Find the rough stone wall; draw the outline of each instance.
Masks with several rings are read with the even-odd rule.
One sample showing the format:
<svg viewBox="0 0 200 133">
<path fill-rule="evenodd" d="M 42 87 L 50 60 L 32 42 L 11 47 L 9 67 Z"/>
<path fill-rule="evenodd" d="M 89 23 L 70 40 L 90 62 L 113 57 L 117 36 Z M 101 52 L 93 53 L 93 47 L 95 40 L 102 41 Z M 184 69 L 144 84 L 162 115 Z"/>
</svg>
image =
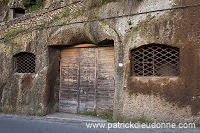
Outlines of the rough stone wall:
<svg viewBox="0 0 200 133">
<path fill-rule="evenodd" d="M 11 8 L 25 8 L 22 2 L 22 0 L 9 0 L 8 7 Z"/>
<path fill-rule="evenodd" d="M 43 100 L 44 94 L 44 89 L 42 88 L 45 88 L 47 83 L 46 84 L 47 63 L 47 59 L 45 58 L 48 58 L 47 54 L 48 48 L 47 50 L 47 45 L 44 40 L 45 40 L 45 36 L 41 39 L 37 39 L 43 36 L 35 33 L 37 32 L 31 32 L 33 33 L 26 34 L 26 36 L 19 37 L 14 39 L 13 42 L 8 42 L 0 45 L 1 47 L 1 54 L 3 54 L 3 56 L 1 56 L 2 68 L 3 68 L 0 74 L 1 74 L 1 79 L 0 81 L 6 85 L 1 86 L 1 90 L 3 90 L 1 104 L 2 102 L 3 107 L 3 109 L 2 107 L 3 112 L 12 113 L 23 113 L 27 114 L 38 113 L 44 113 L 45 111 L 45 107 L 43 103 L 44 99 Z M 14 62 L 13 56 L 18 53 L 20 53 L 21 52 L 29 52 L 34 54 L 37 55 L 36 58 L 37 65 L 36 66 L 36 72 L 38 73 L 32 74 L 21 74 L 15 73 L 14 69 L 13 68 L 13 60 Z M 43 44 L 37 43 L 43 40 Z"/>
<path fill-rule="evenodd" d="M 45 104 L 48 105 L 48 109 L 47 112 L 50 112 L 59 111 L 58 109 L 59 97 L 60 79 L 60 48 L 58 47 L 49 47 L 48 49 L 49 57 L 48 55 L 49 64 L 49 68 L 47 72 L 47 76 L 46 81 L 47 79 L 47 84 L 48 86 L 44 89 L 46 89 L 45 92 L 47 92 L 45 96 Z"/>
<path fill-rule="evenodd" d="M 1 6 L 0 11 L 0 22 L 8 20 L 8 12 L 9 14 L 8 5 L 8 1 L 4 1 L 6 2 L 0 2 L 0 8 Z"/>
<path fill-rule="evenodd" d="M 198 37 L 196 36 L 199 23 L 199 10 L 198 6 L 193 8 L 191 8 L 155 13 L 146 15 L 146 18 L 139 23 L 131 28 L 126 32 L 124 46 L 125 44 L 125 79 L 124 104 L 123 112 L 126 118 L 143 117 L 144 115 L 147 119 L 161 121 L 174 121 L 174 122 L 186 120 L 191 121 L 199 116 L 199 89 L 198 81 L 199 77 L 198 73 L 199 59 L 198 55 L 199 51 L 197 39 Z M 163 44 L 176 47 L 180 49 L 180 75 L 177 77 L 138 77 L 130 76 L 130 50 L 146 44 L 150 44 L 152 43 Z M 199 1 L 192 1 L 185 3 L 177 1 L 170 1 L 164 5 L 169 5 L 169 7 L 175 5 L 188 5 L 199 4 Z M 152 6 L 152 3 L 148 3 L 145 9 L 150 10 L 147 8 Z M 133 20 L 138 21 L 138 17 L 134 17 Z"/>
<path fill-rule="evenodd" d="M 108 40 L 114 40 L 115 58 L 115 80 L 114 117 L 116 119 L 127 118 L 132 119 L 139 118 L 144 116 L 150 120 L 174 122 L 183 121 L 191 121 L 199 119 L 200 103 L 199 97 L 200 87 L 199 80 L 200 71 L 198 71 L 200 57 L 199 52 L 200 45 L 199 42 L 200 29 L 199 16 L 200 7 L 190 7 L 186 8 L 139 14 L 129 16 L 110 19 L 99 21 L 92 21 L 45 28 L 36 29 L 13 38 L 0 44 L 0 59 L 3 63 L 0 67 L 0 86 L 2 91 L 2 108 L 4 112 L 9 112 L 28 113 L 26 112 L 36 113 L 41 112 L 46 113 L 57 110 L 59 87 L 59 62 L 60 48 L 69 45 L 73 45 L 81 43 L 92 43 L 98 45 L 101 41 Z M 169 45 L 180 49 L 180 75 L 176 77 L 138 77 L 130 76 L 130 50 L 138 47 L 152 43 Z M 145 12 L 188 5 L 200 4 L 198 0 L 185 1 L 177 0 L 140 0 L 136 1 L 130 0 L 126 0 L 119 2 L 113 2 L 89 10 L 82 14 L 63 17 L 58 20 L 52 20 L 44 26 L 49 26 L 61 23 L 77 22 L 116 16 L 126 14 L 133 14 L 139 12 Z M 21 75 L 13 73 L 12 65 L 13 55 L 24 51 L 36 54 L 36 73 L 29 75 Z M 22 85 L 24 77 L 28 77 L 28 84 Z M 17 98 L 10 99 L 13 95 Z M 120 62 L 124 66 L 119 66 Z M 28 86 L 27 88 L 22 86 Z"/>
<path fill-rule="evenodd" d="M 36 12 L 26 14 L 23 16 L 22 17 L 13 19 L 9 21 L 1 22 L 0 25 L 0 38 L 4 38 L 6 33 L 7 33 L 10 31 L 15 30 L 19 28 L 28 29 L 44 24 L 45 22 L 49 22 L 54 19 L 55 19 L 55 16 L 57 16 L 61 13 L 63 9 L 68 8 L 70 9 L 70 12 L 74 12 L 75 11 L 79 8 L 84 7 L 84 5 L 82 2 L 78 2 L 80 3 L 77 3 L 69 5 L 64 5 L 63 7 L 62 3 L 55 3 L 50 6 L 51 7 L 38 11 L 34 11 Z"/>
</svg>

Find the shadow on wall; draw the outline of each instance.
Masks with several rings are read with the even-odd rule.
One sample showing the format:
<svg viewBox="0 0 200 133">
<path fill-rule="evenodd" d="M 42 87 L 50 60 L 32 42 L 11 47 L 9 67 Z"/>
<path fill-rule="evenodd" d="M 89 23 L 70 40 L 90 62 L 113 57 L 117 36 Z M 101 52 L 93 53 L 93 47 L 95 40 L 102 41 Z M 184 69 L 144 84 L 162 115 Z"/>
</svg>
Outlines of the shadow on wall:
<svg viewBox="0 0 200 133">
<path fill-rule="evenodd" d="M 3 90 L 6 84 L 1 82 L 0 80 L 0 110 L 1 108 L 1 102 Z"/>
<path fill-rule="evenodd" d="M 57 111 L 58 111 L 58 105 L 59 95 L 60 81 L 59 83 L 60 77 L 60 47 L 56 46 L 53 46 L 48 48 L 49 54 L 49 62 L 48 67 L 49 67 L 46 78 L 47 82 L 47 87 L 45 88 L 44 103 L 47 108 L 47 113 L 51 113 Z"/>
</svg>

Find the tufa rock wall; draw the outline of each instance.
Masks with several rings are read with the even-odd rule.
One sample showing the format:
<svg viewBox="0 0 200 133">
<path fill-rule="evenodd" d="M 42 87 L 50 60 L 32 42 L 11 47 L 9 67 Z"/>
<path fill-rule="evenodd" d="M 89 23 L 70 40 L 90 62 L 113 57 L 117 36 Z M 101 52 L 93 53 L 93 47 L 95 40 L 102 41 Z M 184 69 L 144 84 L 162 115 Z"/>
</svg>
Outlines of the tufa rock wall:
<svg viewBox="0 0 200 133">
<path fill-rule="evenodd" d="M 98 44 L 106 40 L 113 40 L 115 53 L 115 95 L 113 99 L 114 103 L 113 114 L 114 112 L 114 119 L 125 119 L 132 120 L 144 117 L 151 121 L 174 122 L 183 122 L 196 121 L 199 119 L 200 107 L 199 103 L 200 90 L 199 77 L 200 73 L 198 69 L 200 61 L 199 48 L 199 39 L 200 19 L 199 12 L 200 8 L 197 6 L 170 10 L 170 8 L 182 6 L 200 4 L 198 0 L 194 0 L 185 2 L 177 0 L 162 0 L 164 1 L 153 0 L 133 1 L 125 0 L 118 2 L 113 2 L 83 11 L 78 14 L 73 14 L 49 21 L 45 25 L 41 25 L 41 27 L 8 39 L 0 44 L 0 59 L 2 63 L 0 67 L 0 85 L 2 94 L 1 107 L 4 112 L 23 113 L 48 113 L 58 110 L 59 94 L 59 68 L 60 52 L 63 47 L 84 43 Z M 178 76 L 172 77 L 137 77 L 131 75 L 131 50 L 148 44 L 162 44 L 179 48 L 180 64 L 180 72 Z M 13 56 L 21 52 L 30 52 L 36 54 L 36 72 L 33 74 L 22 74 L 16 73 L 13 69 Z M 99 20 L 103 18 L 125 15 L 123 14 L 136 14 L 122 17 L 117 17 L 110 19 Z M 70 22 L 79 22 L 60 26 L 53 26 L 59 24 L 68 23 Z M 154 10 L 169 9 L 161 11 Z M 98 21 L 87 21 L 98 19 Z M 123 65 L 118 66 L 121 62 Z"/>
<path fill-rule="evenodd" d="M 68 5 L 62 5 L 62 3 L 56 3 L 52 4 L 49 8 L 38 11 L 35 11 L 32 13 L 25 14 L 24 16 L 10 20 L 10 21 L 1 22 L 0 25 L 0 37 L 1 39 L 5 37 L 6 33 L 7 33 L 10 31 L 12 31 L 21 28 L 24 30 L 28 30 L 27 29 L 42 25 L 43 24 L 49 22 L 54 19 L 57 19 L 54 17 L 56 17 L 61 14 L 62 10 L 67 8 L 71 12 L 73 12 L 80 8 L 84 7 L 85 6 L 84 3 L 80 2 L 77 3 Z"/>
</svg>

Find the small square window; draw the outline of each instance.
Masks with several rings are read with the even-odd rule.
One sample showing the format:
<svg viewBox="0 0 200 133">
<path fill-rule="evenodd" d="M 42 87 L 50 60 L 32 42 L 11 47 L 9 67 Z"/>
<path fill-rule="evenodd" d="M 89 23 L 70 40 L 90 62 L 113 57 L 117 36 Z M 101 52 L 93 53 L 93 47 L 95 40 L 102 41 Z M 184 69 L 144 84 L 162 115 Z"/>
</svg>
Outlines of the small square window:
<svg viewBox="0 0 200 133">
<path fill-rule="evenodd" d="M 14 12 L 13 17 L 16 18 L 23 16 L 25 14 L 25 10 L 21 8 L 16 8 L 12 10 L 14 10 L 13 14 Z"/>
<path fill-rule="evenodd" d="M 31 53 L 30 53 L 22 52 L 24 53 L 20 53 L 16 55 L 15 55 L 14 59 L 15 67 L 15 72 L 20 73 L 35 73 L 35 55 Z"/>
</svg>

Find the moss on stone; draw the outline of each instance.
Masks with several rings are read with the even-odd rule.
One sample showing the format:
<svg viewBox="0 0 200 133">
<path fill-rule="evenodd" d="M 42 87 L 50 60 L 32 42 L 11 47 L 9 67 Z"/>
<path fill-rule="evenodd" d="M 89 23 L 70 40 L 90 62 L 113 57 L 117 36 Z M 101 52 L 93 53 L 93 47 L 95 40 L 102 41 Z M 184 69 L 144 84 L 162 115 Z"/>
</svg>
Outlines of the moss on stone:
<svg viewBox="0 0 200 133">
<path fill-rule="evenodd" d="M 25 28 L 20 28 L 18 29 L 12 30 L 8 32 L 5 34 L 4 35 L 4 39 L 5 41 L 12 37 L 13 36 L 15 36 L 19 33 L 25 30 L 23 29 Z"/>
<path fill-rule="evenodd" d="M 99 7 L 110 2 L 114 2 L 118 0 L 89 0 L 88 3 L 89 7 Z"/>
<path fill-rule="evenodd" d="M 61 11 L 62 16 L 65 17 L 69 15 L 70 13 L 70 9 L 67 7 L 65 8 Z"/>
<path fill-rule="evenodd" d="M 32 13 L 34 11 L 42 10 L 43 8 L 43 6 L 38 4 L 32 6 L 25 11 L 28 13 Z"/>
<path fill-rule="evenodd" d="M 6 2 L 10 0 L 8 0 L 0 0 L 0 2 Z"/>
</svg>

